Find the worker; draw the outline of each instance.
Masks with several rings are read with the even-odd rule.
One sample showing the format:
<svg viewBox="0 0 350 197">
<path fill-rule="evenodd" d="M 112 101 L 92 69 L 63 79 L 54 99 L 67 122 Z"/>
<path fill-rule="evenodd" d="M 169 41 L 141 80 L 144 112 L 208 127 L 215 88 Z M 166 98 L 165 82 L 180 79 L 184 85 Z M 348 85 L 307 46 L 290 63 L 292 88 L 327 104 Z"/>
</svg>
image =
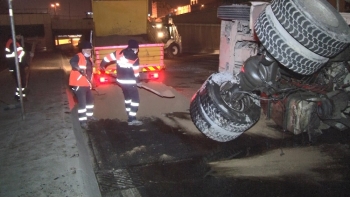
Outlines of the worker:
<svg viewBox="0 0 350 197">
<path fill-rule="evenodd" d="M 142 121 L 137 120 L 136 117 L 140 101 L 137 86 L 138 81 L 139 83 L 139 57 L 138 59 L 139 45 L 136 40 L 129 40 L 127 48 L 115 51 L 105 56 L 101 62 L 100 68 L 103 72 L 107 66 L 112 63 L 116 62 L 117 72 L 117 82 L 120 86 L 123 92 L 126 112 L 128 117 L 128 125 L 142 125 Z"/>
<path fill-rule="evenodd" d="M 78 117 L 80 124 L 81 128 L 86 129 L 86 131 L 89 127 L 89 123 L 96 120 L 93 115 L 94 104 L 94 100 L 92 92 L 93 67 L 93 62 L 91 57 L 92 45 L 90 42 L 86 41 L 81 43 L 81 52 L 77 54 L 70 59 L 70 63 L 72 67 L 70 74 L 69 80 L 69 84 L 72 88 L 76 96 L 78 103 Z"/>
<path fill-rule="evenodd" d="M 20 101 L 20 89 L 19 84 L 17 78 L 17 74 L 15 56 L 15 51 L 17 51 L 18 60 L 21 84 L 22 96 L 24 98 L 26 98 L 25 90 L 26 86 L 25 62 L 24 58 L 25 52 L 23 48 L 20 43 L 21 43 L 22 35 L 18 33 L 15 37 L 16 39 L 16 49 L 14 49 L 13 44 L 12 36 L 9 36 L 9 37 L 6 43 L 5 50 L 7 65 L 9 69 L 9 72 L 11 72 L 14 79 L 16 83 L 16 88 L 15 95 L 14 97 L 16 101 Z"/>
</svg>

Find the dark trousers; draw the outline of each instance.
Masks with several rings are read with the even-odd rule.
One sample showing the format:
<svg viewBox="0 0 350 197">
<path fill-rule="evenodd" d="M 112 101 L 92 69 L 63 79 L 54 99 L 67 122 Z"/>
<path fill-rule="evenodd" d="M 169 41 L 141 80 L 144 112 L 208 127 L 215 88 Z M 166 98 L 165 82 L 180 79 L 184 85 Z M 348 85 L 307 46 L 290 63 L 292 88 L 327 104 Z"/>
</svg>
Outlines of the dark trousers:
<svg viewBox="0 0 350 197">
<path fill-rule="evenodd" d="M 25 68 L 22 66 L 19 67 L 20 73 L 21 84 L 22 88 L 25 88 L 26 86 L 26 77 Z M 15 68 L 13 72 L 11 72 L 14 79 L 16 83 L 17 88 L 18 87 L 17 74 L 16 70 Z"/>
<path fill-rule="evenodd" d="M 136 120 L 136 116 L 138 109 L 140 101 L 139 96 L 138 89 L 136 85 L 137 84 L 120 84 L 120 86 L 123 92 L 125 101 L 125 106 L 128 117 L 128 121 Z"/>
<path fill-rule="evenodd" d="M 26 83 L 26 78 L 25 67 L 23 63 L 20 63 L 19 65 L 20 77 L 22 89 L 22 93 L 23 97 L 26 97 L 25 92 L 24 93 L 27 84 Z M 12 76 L 16 83 L 16 87 L 15 96 L 18 100 L 19 98 L 19 87 L 17 77 L 17 72 L 14 65 L 15 65 L 14 61 L 10 61 L 11 64 L 14 64 L 10 66 L 10 71 L 12 75 Z"/>
<path fill-rule="evenodd" d="M 74 91 L 78 101 L 78 117 L 80 122 L 88 121 L 87 120 L 88 118 L 93 116 L 94 100 L 92 92 L 92 90 L 88 87 L 78 86 L 80 87 L 73 87 Z"/>
</svg>

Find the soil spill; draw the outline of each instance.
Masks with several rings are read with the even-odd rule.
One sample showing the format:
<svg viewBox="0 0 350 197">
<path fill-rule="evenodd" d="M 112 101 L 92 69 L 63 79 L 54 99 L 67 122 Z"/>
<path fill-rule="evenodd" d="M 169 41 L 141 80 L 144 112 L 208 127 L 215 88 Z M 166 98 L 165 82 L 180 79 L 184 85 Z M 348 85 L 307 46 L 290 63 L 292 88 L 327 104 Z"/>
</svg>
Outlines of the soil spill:
<svg viewBox="0 0 350 197">
<path fill-rule="evenodd" d="M 95 171 L 100 187 L 103 196 L 117 196 L 122 191 L 129 188 L 137 188 L 141 196 L 163 197 L 180 196 L 292 196 L 299 194 L 306 196 L 346 196 L 350 191 L 350 181 L 340 182 L 328 181 L 314 182 L 310 181 L 302 175 L 294 174 L 284 175 L 277 178 L 255 177 L 233 177 L 217 176 L 216 172 L 211 169 L 210 162 L 214 162 L 258 156 L 272 150 L 278 150 L 281 157 L 285 154 L 284 149 L 298 147 L 316 146 L 326 153 L 332 155 L 341 166 L 329 169 L 328 173 L 332 173 L 334 169 L 341 172 L 349 179 L 350 160 L 339 152 L 349 151 L 349 142 L 350 136 L 348 131 L 338 131 L 328 130 L 318 137 L 314 145 L 307 142 L 308 136 L 304 134 L 282 139 L 275 139 L 251 136 L 244 134 L 235 140 L 224 143 L 219 143 L 202 136 L 192 136 L 184 135 L 184 131 L 180 128 L 168 126 L 159 118 L 145 118 L 143 126 L 128 126 L 126 122 L 107 119 L 99 121 L 91 125 L 91 130 L 87 131 L 96 160 L 96 166 Z M 166 114 L 169 119 L 175 117 L 187 120 L 189 114 L 179 113 Z M 320 171 L 324 172 L 328 169 L 314 167 L 313 171 Z M 334 146 L 340 143 L 344 146 Z M 335 149 L 343 147 L 341 151 Z"/>
</svg>

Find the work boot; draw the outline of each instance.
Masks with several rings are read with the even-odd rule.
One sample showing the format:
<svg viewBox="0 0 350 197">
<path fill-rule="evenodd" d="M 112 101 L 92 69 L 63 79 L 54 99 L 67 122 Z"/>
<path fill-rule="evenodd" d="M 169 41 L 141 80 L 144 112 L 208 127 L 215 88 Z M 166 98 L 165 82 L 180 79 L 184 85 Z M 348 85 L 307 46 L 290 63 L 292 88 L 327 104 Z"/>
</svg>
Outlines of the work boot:
<svg viewBox="0 0 350 197">
<path fill-rule="evenodd" d="M 87 122 L 81 122 L 80 124 L 82 129 L 87 130 L 88 130 L 89 127 L 88 126 Z"/>
<path fill-rule="evenodd" d="M 128 121 L 128 125 L 130 125 L 139 126 L 143 124 L 143 122 L 135 119 L 136 120 Z"/>
</svg>

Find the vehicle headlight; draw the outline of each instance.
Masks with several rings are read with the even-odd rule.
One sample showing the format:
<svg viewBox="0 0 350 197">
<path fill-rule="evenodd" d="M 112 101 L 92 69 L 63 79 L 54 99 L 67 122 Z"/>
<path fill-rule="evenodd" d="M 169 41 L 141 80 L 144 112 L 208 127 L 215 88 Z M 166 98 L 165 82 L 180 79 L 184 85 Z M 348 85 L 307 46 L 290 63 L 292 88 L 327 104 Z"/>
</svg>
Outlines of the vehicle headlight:
<svg viewBox="0 0 350 197">
<path fill-rule="evenodd" d="M 158 23 L 157 25 L 156 23 L 156 28 L 160 29 L 161 27 L 162 29 L 162 24 Z"/>
<path fill-rule="evenodd" d="M 164 33 L 162 32 L 158 32 L 157 34 L 158 38 L 163 38 L 164 37 Z"/>
</svg>

